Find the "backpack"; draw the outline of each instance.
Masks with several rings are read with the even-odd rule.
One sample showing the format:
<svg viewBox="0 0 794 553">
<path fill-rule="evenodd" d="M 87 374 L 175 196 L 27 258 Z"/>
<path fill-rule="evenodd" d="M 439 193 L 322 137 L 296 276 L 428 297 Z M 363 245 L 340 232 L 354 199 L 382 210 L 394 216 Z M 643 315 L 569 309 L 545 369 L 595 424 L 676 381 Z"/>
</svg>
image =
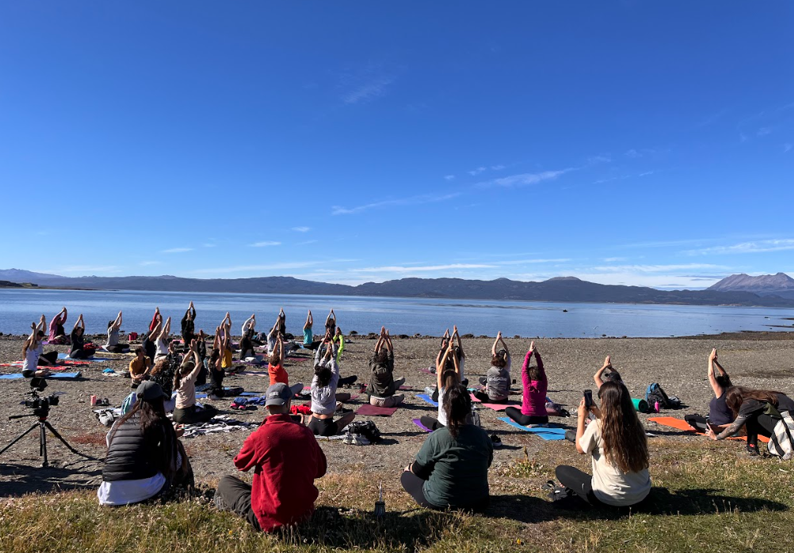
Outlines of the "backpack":
<svg viewBox="0 0 794 553">
<path fill-rule="evenodd" d="M 659 408 L 670 408 L 670 403 L 667 395 L 658 383 L 651 383 L 646 390 L 645 399 L 651 409 L 658 403 Z"/>
<path fill-rule="evenodd" d="M 767 445 L 767 448 L 770 454 L 786 460 L 791 459 L 794 452 L 794 420 L 789 411 L 785 411 L 779 412 L 772 404 L 768 404 L 764 412 L 776 421 L 773 432 Z"/>
<path fill-rule="evenodd" d="M 378 443 L 381 439 L 381 434 L 374 422 L 368 420 L 366 421 L 353 421 L 348 426 L 348 434 L 358 434 L 363 436 L 371 443 Z"/>
</svg>

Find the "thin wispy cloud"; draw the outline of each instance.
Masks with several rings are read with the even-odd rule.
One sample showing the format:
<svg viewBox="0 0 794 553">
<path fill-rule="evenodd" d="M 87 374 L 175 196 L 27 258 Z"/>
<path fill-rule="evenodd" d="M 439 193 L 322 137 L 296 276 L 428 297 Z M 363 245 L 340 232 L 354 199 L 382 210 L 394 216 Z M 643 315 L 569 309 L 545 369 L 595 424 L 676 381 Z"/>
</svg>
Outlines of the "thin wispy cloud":
<svg viewBox="0 0 794 553">
<path fill-rule="evenodd" d="M 768 127 L 762 127 L 757 130 L 756 135 L 759 137 L 761 137 L 769 135 L 772 131 L 772 129 Z"/>
<path fill-rule="evenodd" d="M 78 265 L 62 267 L 57 269 L 44 271 L 44 272 L 49 273 L 61 274 L 64 273 L 79 273 L 82 275 L 86 275 L 96 273 L 100 273 L 119 272 L 119 267 L 114 265 L 106 266 Z"/>
<path fill-rule="evenodd" d="M 303 245 L 308 245 L 313 244 L 318 242 L 318 240 L 314 239 L 310 240 L 308 240 L 300 242 L 296 245 L 302 246 Z"/>
<path fill-rule="evenodd" d="M 443 178 L 448 181 L 451 181 L 455 179 L 455 175 L 449 174 L 450 175 L 445 175 Z"/>
<path fill-rule="evenodd" d="M 533 258 L 531 259 L 512 260 L 506 261 L 500 261 L 495 263 L 498 265 L 516 265 L 531 264 L 564 263 L 572 261 L 570 258 L 551 258 L 547 259 L 537 258 Z"/>
<path fill-rule="evenodd" d="M 379 76 L 355 87 L 342 95 L 343 102 L 347 104 L 356 104 L 370 101 L 374 99 L 386 95 L 387 87 L 393 83 L 395 79 L 391 76 Z"/>
<path fill-rule="evenodd" d="M 179 247 L 175 248 L 172 248 L 164 250 L 160 252 L 166 254 L 180 253 L 184 253 L 188 252 L 193 251 L 193 248 L 183 247 Z"/>
<path fill-rule="evenodd" d="M 322 263 L 329 263 L 326 261 L 309 261 L 305 262 L 290 262 L 252 265 L 222 266 L 212 268 L 200 269 L 192 271 L 192 274 L 219 274 L 242 273 L 259 272 L 263 273 L 287 270 L 302 269 L 316 266 Z"/>
<path fill-rule="evenodd" d="M 635 159 L 644 157 L 654 155 L 659 152 L 655 149 L 651 148 L 641 148 L 639 149 L 630 149 L 626 151 L 624 155 L 629 158 Z"/>
<path fill-rule="evenodd" d="M 332 206 L 332 215 L 348 215 L 361 213 L 373 209 L 395 206 L 406 206 L 442 202 L 459 197 L 462 193 L 449 193 L 451 194 L 433 195 L 428 194 L 415 196 L 407 198 L 383 200 L 350 208 L 339 206 Z"/>
<path fill-rule="evenodd" d="M 375 267 L 356 269 L 351 269 L 351 272 L 374 273 L 401 273 L 424 272 L 428 272 L 452 270 L 473 269 L 494 268 L 494 265 L 480 264 L 449 264 L 445 265 L 411 266 L 391 266 Z"/>
<path fill-rule="evenodd" d="M 487 167 L 481 166 L 477 168 L 472 170 L 467 171 L 470 175 L 475 176 L 487 170 Z"/>
<path fill-rule="evenodd" d="M 669 264 L 647 265 L 612 265 L 591 267 L 591 270 L 601 272 L 621 272 L 644 273 L 652 273 L 699 270 L 730 270 L 729 267 L 719 265 L 698 263 L 690 263 L 688 264 Z"/>
<path fill-rule="evenodd" d="M 545 171 L 537 173 L 526 173 L 508 176 L 479 183 L 476 186 L 482 188 L 493 187 L 503 187 L 507 188 L 534 185 L 544 181 L 553 180 L 569 172 L 576 170 L 576 168 L 567 168 L 560 170 Z"/>
<path fill-rule="evenodd" d="M 727 246 L 719 246 L 685 251 L 686 255 L 712 255 L 735 254 L 761 253 L 794 250 L 794 239 L 772 239 L 768 240 L 750 241 Z"/>
<path fill-rule="evenodd" d="M 610 163 L 612 160 L 611 156 L 604 154 L 597 155 L 588 157 L 587 161 L 589 164 L 606 163 Z"/>
<path fill-rule="evenodd" d="M 494 165 L 490 166 L 490 169 L 494 171 L 504 170 L 506 167 L 505 165 L 498 164 L 500 165 Z"/>
<path fill-rule="evenodd" d="M 622 257 L 610 257 L 602 259 L 605 263 L 609 263 L 625 261 L 628 258 Z"/>
<path fill-rule="evenodd" d="M 161 264 L 161 262 L 159 261 L 149 260 L 151 261 L 143 261 L 138 264 L 141 266 L 149 266 Z"/>
<path fill-rule="evenodd" d="M 281 242 L 275 241 L 262 241 L 254 243 L 253 243 L 248 246 L 252 247 L 256 247 L 258 248 L 265 247 L 270 247 L 277 246 L 281 245 Z"/>
<path fill-rule="evenodd" d="M 301 226 L 297 227 L 293 227 L 291 230 L 296 231 L 294 232 L 304 233 L 308 232 L 312 229 L 311 228 L 306 226 Z"/>
</svg>

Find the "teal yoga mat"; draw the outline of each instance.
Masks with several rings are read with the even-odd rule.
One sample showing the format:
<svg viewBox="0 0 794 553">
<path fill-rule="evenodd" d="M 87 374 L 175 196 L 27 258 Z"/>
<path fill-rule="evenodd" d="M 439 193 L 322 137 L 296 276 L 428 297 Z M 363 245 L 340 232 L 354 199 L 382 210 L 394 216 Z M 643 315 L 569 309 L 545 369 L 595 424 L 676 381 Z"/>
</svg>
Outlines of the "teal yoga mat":
<svg viewBox="0 0 794 553">
<path fill-rule="evenodd" d="M 518 429 L 540 436 L 542 439 L 550 441 L 555 440 L 564 440 L 566 429 L 562 428 L 548 427 L 526 427 L 519 424 L 508 417 L 499 417 L 498 419 Z"/>
<path fill-rule="evenodd" d="M 643 399 L 632 398 L 632 401 L 636 410 L 642 413 L 649 413 L 650 409 L 648 403 Z"/>
</svg>

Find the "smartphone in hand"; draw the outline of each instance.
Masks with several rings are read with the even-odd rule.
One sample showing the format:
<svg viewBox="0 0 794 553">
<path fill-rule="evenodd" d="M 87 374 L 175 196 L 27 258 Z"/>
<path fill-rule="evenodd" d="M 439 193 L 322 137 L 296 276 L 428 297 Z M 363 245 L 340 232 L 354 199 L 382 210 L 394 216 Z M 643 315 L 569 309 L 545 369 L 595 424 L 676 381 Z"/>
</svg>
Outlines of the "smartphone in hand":
<svg viewBox="0 0 794 553">
<path fill-rule="evenodd" d="M 592 394 L 592 390 L 588 389 L 583 391 L 583 393 L 585 401 L 585 407 L 589 409 L 594 405 L 593 400 Z"/>
</svg>

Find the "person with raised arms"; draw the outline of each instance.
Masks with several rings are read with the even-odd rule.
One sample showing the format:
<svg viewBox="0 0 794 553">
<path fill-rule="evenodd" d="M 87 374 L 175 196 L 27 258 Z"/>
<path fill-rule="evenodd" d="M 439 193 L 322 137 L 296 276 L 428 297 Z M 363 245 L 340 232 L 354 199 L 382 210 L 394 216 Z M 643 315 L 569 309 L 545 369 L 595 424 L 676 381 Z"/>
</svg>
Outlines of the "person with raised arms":
<svg viewBox="0 0 794 553">
<path fill-rule="evenodd" d="M 713 348 L 709 356 L 707 374 L 714 396 L 709 404 L 709 414 L 708 419 L 699 415 L 686 415 L 685 420 L 696 430 L 705 432 L 709 426 L 718 433 L 726 429 L 734 420 L 735 416 L 726 403 L 725 395 L 727 390 L 733 386 L 730 377 L 727 372 L 718 361 L 717 348 Z"/>
<path fill-rule="evenodd" d="M 169 344 L 171 325 L 171 317 L 168 317 L 160 332 L 156 337 L 155 346 L 156 344 L 155 362 L 169 354 Z"/>
<path fill-rule="evenodd" d="M 423 416 L 419 419 L 422 425 L 431 430 L 436 430 L 447 425 L 447 413 L 444 407 L 444 399 L 445 391 L 451 387 L 460 384 L 460 374 L 459 359 L 454 350 L 455 348 L 453 340 L 449 340 L 445 354 L 437 359 L 436 368 L 438 399 L 438 418 Z"/>
<path fill-rule="evenodd" d="M 480 383 L 485 386 L 485 391 L 478 391 L 474 393 L 475 397 L 482 402 L 491 403 L 508 403 L 511 383 L 511 357 L 507 345 L 499 331 L 492 347 L 492 353 L 491 366 L 488 370 L 486 376 L 479 379 Z M 502 348 L 497 351 L 497 348 L 501 342 Z"/>
<path fill-rule="evenodd" d="M 231 334 L 232 320 L 228 311 L 221 323 L 221 332 L 222 332 L 220 344 L 221 366 L 224 370 L 233 368 L 233 346 Z"/>
<path fill-rule="evenodd" d="M 456 383 L 448 386 L 443 395 L 442 406 L 446 414 L 445 418 L 446 426 L 431 433 L 426 440 L 413 462 L 407 466 L 401 476 L 401 483 L 405 491 L 422 507 L 441 510 L 452 509 L 479 512 L 485 511 L 489 503 L 488 470 L 493 460 L 493 445 L 485 430 L 471 423 L 471 398 L 465 386 Z"/>
<path fill-rule="evenodd" d="M 205 405 L 201 407 L 197 406 L 195 383 L 202 368 L 201 361 L 198 352 L 198 345 L 195 339 L 190 342 L 190 354 L 185 356 L 178 371 L 174 374 L 173 387 L 176 394 L 175 408 L 173 414 L 173 421 L 182 424 L 193 424 L 207 422 L 217 414 L 217 410 L 212 405 Z"/>
<path fill-rule="evenodd" d="M 115 320 L 108 322 L 107 333 L 108 337 L 106 345 L 103 347 L 106 351 L 114 353 L 123 353 L 129 350 L 128 344 L 120 344 L 120 330 L 122 323 L 122 312 L 120 311 Z"/>
<path fill-rule="evenodd" d="M 307 316 L 303 329 L 303 347 L 310 349 L 314 349 L 318 346 L 320 342 L 313 342 L 313 318 L 311 310 L 309 310 Z"/>
<path fill-rule="evenodd" d="M 622 382 L 622 378 L 619 372 L 612 367 L 611 360 L 611 356 L 608 355 L 605 360 L 601 368 L 594 374 L 594 381 L 599 390 L 606 380 L 607 381 Z"/>
<path fill-rule="evenodd" d="M 83 315 L 80 314 L 75 324 L 70 336 L 71 342 L 71 347 L 69 357 L 73 359 L 89 359 L 94 356 L 97 347 L 90 343 L 85 343 L 85 325 Z"/>
<path fill-rule="evenodd" d="M 333 342 L 329 340 L 326 345 L 323 355 L 319 347 L 315 357 L 314 376 L 311 385 L 311 406 L 312 416 L 308 426 L 315 435 L 326 436 L 338 435 L 355 417 L 355 413 L 349 412 L 336 421 L 333 420 L 334 414 L 339 407 L 338 401 L 346 401 L 350 399 L 350 394 L 337 394 L 337 388 L 339 380 L 339 367 L 336 361 L 336 353 Z"/>
<path fill-rule="evenodd" d="M 242 361 L 247 357 L 256 357 L 253 340 L 255 332 L 256 320 L 255 314 L 252 314 L 243 324 L 241 330 L 241 338 L 239 356 Z"/>
<path fill-rule="evenodd" d="M 542 359 L 533 340 L 523 362 L 522 371 L 522 383 L 523 387 L 522 406 L 520 410 L 514 407 L 506 407 L 505 414 L 511 419 L 524 426 L 544 425 L 548 423 L 548 416 L 546 406 L 546 402 L 548 383 Z M 533 355 L 537 364 L 533 366 L 532 361 Z"/>
<path fill-rule="evenodd" d="M 185 350 L 189 348 L 191 341 L 196 337 L 195 330 L 196 311 L 193 302 L 191 301 L 181 321 L 181 333 Z"/>
<path fill-rule="evenodd" d="M 336 321 L 336 316 L 333 309 L 331 309 L 327 317 L 325 322 L 326 336 L 334 337 L 335 333 L 336 325 L 337 319 Z"/>
<path fill-rule="evenodd" d="M 68 344 L 69 338 L 66 334 L 64 327 L 68 315 L 66 307 L 63 307 L 61 311 L 50 321 L 48 340 L 51 345 L 60 344 Z"/>
<path fill-rule="evenodd" d="M 48 369 L 39 370 L 38 366 L 48 366 L 57 364 L 58 351 L 53 351 L 43 354 L 43 340 L 45 336 L 45 329 L 47 328 L 45 315 L 42 314 L 39 323 L 31 322 L 31 333 L 24 343 L 22 352 L 23 358 L 22 374 L 26 376 L 43 376 L 49 373 Z"/>
<path fill-rule="evenodd" d="M 156 308 L 149 326 L 149 332 L 152 333 L 157 326 L 162 326 L 162 316 L 160 312 L 159 307 Z"/>
<path fill-rule="evenodd" d="M 371 375 L 368 389 L 370 404 L 374 406 L 391 408 L 400 405 L 404 399 L 404 395 L 396 393 L 404 382 L 405 378 L 394 379 L 394 360 L 393 345 L 388 331 L 382 326 L 379 338 L 375 346 L 374 352 L 369 364 Z"/>
</svg>

